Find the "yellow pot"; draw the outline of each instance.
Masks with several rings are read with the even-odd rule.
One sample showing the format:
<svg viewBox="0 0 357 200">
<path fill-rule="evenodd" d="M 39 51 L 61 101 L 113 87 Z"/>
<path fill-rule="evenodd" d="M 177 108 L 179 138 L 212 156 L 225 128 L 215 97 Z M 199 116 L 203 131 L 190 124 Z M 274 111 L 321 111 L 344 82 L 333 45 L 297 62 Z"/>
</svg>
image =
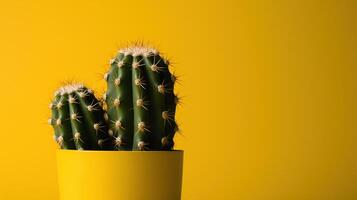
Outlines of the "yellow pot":
<svg viewBox="0 0 357 200">
<path fill-rule="evenodd" d="M 181 194 L 182 172 L 183 156 L 183 151 L 88 151 L 66 150 L 58 150 L 57 154 L 60 200 L 181 200 Z"/>
</svg>

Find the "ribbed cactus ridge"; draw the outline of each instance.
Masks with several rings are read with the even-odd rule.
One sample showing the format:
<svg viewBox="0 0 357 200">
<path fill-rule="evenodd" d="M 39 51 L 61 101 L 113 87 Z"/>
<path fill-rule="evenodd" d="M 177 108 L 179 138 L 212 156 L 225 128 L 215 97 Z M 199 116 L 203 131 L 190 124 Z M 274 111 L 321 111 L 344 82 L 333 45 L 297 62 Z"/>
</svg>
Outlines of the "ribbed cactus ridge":
<svg viewBox="0 0 357 200">
<path fill-rule="evenodd" d="M 52 116 L 49 122 L 54 127 L 55 137 L 56 141 L 62 149 L 94 150 L 109 150 L 113 149 L 114 145 L 113 137 L 108 134 L 108 129 L 106 119 L 106 114 L 102 108 L 101 104 L 94 95 L 92 91 L 81 84 L 70 84 L 62 87 L 55 93 L 55 97 L 53 101 L 50 105 L 50 108 L 52 112 Z"/>
<path fill-rule="evenodd" d="M 118 55 L 110 61 L 110 69 L 105 76 L 107 83 L 107 92 L 104 96 L 108 109 L 110 128 L 109 132 L 113 133 L 116 140 L 116 146 L 118 150 L 171 150 L 174 144 L 173 140 L 177 127 L 175 120 L 175 115 L 177 99 L 174 93 L 174 85 L 176 78 L 170 72 L 168 66 L 168 61 L 161 57 L 157 50 L 141 46 L 135 46 L 120 50 Z"/>
</svg>

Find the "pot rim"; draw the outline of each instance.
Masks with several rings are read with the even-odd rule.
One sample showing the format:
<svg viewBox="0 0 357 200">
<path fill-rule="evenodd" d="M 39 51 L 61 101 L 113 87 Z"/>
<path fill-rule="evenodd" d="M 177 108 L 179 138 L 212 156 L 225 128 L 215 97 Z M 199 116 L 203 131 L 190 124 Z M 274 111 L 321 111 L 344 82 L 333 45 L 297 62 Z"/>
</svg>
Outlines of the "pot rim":
<svg viewBox="0 0 357 200">
<path fill-rule="evenodd" d="M 147 154 L 149 153 L 153 154 L 166 153 L 184 153 L 184 150 L 180 150 L 162 151 L 128 151 L 120 150 L 122 151 L 108 150 L 84 150 L 66 149 L 57 149 L 57 152 L 65 152 L 88 153 L 123 153 L 143 154 Z"/>
</svg>

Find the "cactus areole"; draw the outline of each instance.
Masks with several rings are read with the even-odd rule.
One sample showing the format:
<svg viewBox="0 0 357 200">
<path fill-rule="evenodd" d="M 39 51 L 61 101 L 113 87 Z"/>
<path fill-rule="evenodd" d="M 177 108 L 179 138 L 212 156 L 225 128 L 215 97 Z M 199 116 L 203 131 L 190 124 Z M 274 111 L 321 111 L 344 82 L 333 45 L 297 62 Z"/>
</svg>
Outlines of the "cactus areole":
<svg viewBox="0 0 357 200">
<path fill-rule="evenodd" d="M 177 126 L 175 121 L 175 117 L 177 98 L 173 91 L 176 78 L 170 72 L 168 66 L 168 61 L 161 57 L 158 51 L 155 49 L 142 46 L 133 46 L 120 50 L 117 56 L 110 61 L 110 68 L 104 77 L 107 82 L 107 91 L 104 97 L 107 105 L 109 122 L 109 130 L 117 142 L 115 148 L 119 150 L 171 150 L 174 144 L 173 140 Z"/>
</svg>

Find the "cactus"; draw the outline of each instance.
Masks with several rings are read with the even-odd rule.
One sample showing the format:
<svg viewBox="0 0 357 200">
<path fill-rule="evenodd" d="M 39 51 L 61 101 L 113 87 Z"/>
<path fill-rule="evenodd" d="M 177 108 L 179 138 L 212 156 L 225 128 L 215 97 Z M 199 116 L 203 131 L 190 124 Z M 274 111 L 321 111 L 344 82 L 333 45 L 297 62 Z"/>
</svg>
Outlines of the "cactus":
<svg viewBox="0 0 357 200">
<path fill-rule="evenodd" d="M 50 105 L 52 116 L 49 122 L 53 127 L 55 132 L 55 140 L 62 149 L 94 150 L 112 150 L 114 146 L 114 138 L 108 135 L 108 129 L 106 120 L 107 116 L 99 102 L 94 95 L 92 91 L 81 84 L 68 84 L 56 91 L 54 100 Z"/>
<path fill-rule="evenodd" d="M 109 120 L 109 131 L 115 138 L 116 148 L 119 150 L 172 150 L 174 143 L 173 139 L 178 127 L 175 121 L 176 104 L 178 103 L 178 98 L 174 93 L 174 85 L 177 78 L 169 72 L 168 61 L 161 57 L 157 50 L 139 45 L 121 49 L 116 57 L 110 61 L 110 70 L 103 76 L 107 82 L 107 91 L 103 97 L 107 105 Z"/>
</svg>

